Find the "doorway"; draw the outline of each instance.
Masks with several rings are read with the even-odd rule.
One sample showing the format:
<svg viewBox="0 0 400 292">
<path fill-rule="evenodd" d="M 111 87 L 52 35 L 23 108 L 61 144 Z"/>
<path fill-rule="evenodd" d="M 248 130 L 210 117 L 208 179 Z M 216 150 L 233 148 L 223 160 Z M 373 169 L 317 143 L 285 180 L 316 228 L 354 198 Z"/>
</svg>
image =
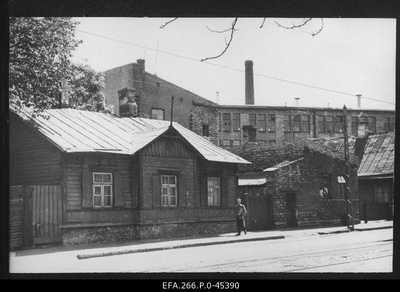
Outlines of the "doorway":
<svg viewBox="0 0 400 292">
<path fill-rule="evenodd" d="M 288 227 L 296 227 L 298 226 L 297 219 L 296 200 L 296 194 L 292 192 L 285 194 L 286 204 L 286 222 Z"/>
</svg>

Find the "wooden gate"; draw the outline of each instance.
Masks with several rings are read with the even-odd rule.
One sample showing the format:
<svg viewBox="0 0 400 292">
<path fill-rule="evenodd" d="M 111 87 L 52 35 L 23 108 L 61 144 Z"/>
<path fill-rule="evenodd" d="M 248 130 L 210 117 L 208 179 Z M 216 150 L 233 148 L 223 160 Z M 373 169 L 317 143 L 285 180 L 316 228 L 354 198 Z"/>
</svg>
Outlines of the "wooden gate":
<svg viewBox="0 0 400 292">
<path fill-rule="evenodd" d="M 271 228 L 272 224 L 271 225 L 272 215 L 272 206 L 271 202 L 270 197 L 263 195 L 249 195 L 246 199 L 246 203 L 248 211 L 247 220 L 246 225 L 247 223 L 248 230 L 252 231 L 263 230 L 267 230 Z"/>
<path fill-rule="evenodd" d="M 30 186 L 32 189 L 32 195 L 29 202 L 31 207 L 32 229 L 33 244 L 52 243 L 62 241 L 61 227 L 62 221 L 62 207 L 60 186 L 56 185 L 36 185 L 34 186 Z"/>
</svg>

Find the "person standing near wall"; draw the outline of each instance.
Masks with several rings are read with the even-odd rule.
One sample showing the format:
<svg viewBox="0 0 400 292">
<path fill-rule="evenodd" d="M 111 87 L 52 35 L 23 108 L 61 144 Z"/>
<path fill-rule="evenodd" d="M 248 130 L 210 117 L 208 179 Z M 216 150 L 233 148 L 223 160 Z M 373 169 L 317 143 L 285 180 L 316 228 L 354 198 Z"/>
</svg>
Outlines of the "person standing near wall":
<svg viewBox="0 0 400 292">
<path fill-rule="evenodd" d="M 242 203 L 241 205 L 241 200 L 239 197 L 237 200 L 237 204 L 235 209 L 236 219 L 237 228 L 237 232 L 236 236 L 240 236 L 241 234 L 241 230 L 243 229 L 245 234 L 247 234 L 247 231 L 245 225 L 245 217 L 247 213 L 247 211 L 244 205 Z"/>
</svg>

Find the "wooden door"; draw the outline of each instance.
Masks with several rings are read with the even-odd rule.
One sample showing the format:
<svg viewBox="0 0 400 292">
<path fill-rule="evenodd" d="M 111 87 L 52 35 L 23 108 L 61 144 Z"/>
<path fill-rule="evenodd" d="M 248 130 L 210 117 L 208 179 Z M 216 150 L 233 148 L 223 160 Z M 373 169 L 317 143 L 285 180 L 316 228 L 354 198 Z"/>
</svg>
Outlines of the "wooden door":
<svg viewBox="0 0 400 292">
<path fill-rule="evenodd" d="M 262 195 L 250 195 L 246 197 L 248 213 L 247 216 L 247 220 L 248 230 L 252 231 L 261 230 L 266 230 L 271 228 L 271 216 L 272 214 L 271 209 L 272 205 L 270 203 L 269 197 Z"/>
<path fill-rule="evenodd" d="M 287 213 L 286 214 L 287 226 L 290 227 L 297 227 L 297 219 L 296 200 L 296 194 L 294 193 L 286 193 L 286 209 Z"/>
<path fill-rule="evenodd" d="M 62 241 L 61 227 L 62 219 L 61 215 L 62 213 L 61 205 L 62 207 L 60 186 L 56 185 L 37 185 L 30 187 L 33 189 L 32 196 L 30 201 L 31 205 L 32 230 L 33 244 L 52 243 Z"/>
</svg>

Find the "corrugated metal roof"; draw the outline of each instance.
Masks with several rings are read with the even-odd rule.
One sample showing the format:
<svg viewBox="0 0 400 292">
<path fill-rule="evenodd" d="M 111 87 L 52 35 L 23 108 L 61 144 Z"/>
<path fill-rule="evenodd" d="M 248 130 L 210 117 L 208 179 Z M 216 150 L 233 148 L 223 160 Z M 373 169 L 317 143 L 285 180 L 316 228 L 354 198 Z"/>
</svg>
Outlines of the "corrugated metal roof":
<svg viewBox="0 0 400 292">
<path fill-rule="evenodd" d="M 358 172 L 359 176 L 363 176 L 377 174 L 381 174 L 394 173 L 395 137 L 395 132 L 389 132 L 387 133 L 381 133 L 368 136 L 368 138 Z"/>
<path fill-rule="evenodd" d="M 132 155 L 150 143 L 169 129 L 170 122 L 158 120 L 139 118 L 123 118 L 103 113 L 85 111 L 70 109 L 53 109 L 42 112 L 47 118 L 40 116 L 35 117 L 31 119 L 31 111 L 28 109 L 22 109 L 18 110 L 10 107 L 12 111 L 17 113 L 23 120 L 28 121 L 51 142 L 62 151 L 71 153 L 74 152 L 95 152 L 127 154 Z M 194 133 L 173 121 L 173 128 L 198 151 L 200 155 L 209 161 L 233 163 L 251 163 L 230 152 L 215 145 L 206 139 Z"/>
<path fill-rule="evenodd" d="M 358 176 L 365 176 L 381 174 L 394 173 L 395 137 L 395 132 L 386 132 L 384 133 L 373 134 L 368 136 L 363 150 L 361 148 L 362 158 L 358 170 Z M 324 145 L 330 147 L 336 151 L 343 152 L 343 137 L 332 137 L 334 138 L 322 139 L 315 139 Z M 355 145 L 356 137 L 352 136 L 349 139 L 349 149 L 350 153 L 355 153 L 356 151 Z"/>
</svg>

